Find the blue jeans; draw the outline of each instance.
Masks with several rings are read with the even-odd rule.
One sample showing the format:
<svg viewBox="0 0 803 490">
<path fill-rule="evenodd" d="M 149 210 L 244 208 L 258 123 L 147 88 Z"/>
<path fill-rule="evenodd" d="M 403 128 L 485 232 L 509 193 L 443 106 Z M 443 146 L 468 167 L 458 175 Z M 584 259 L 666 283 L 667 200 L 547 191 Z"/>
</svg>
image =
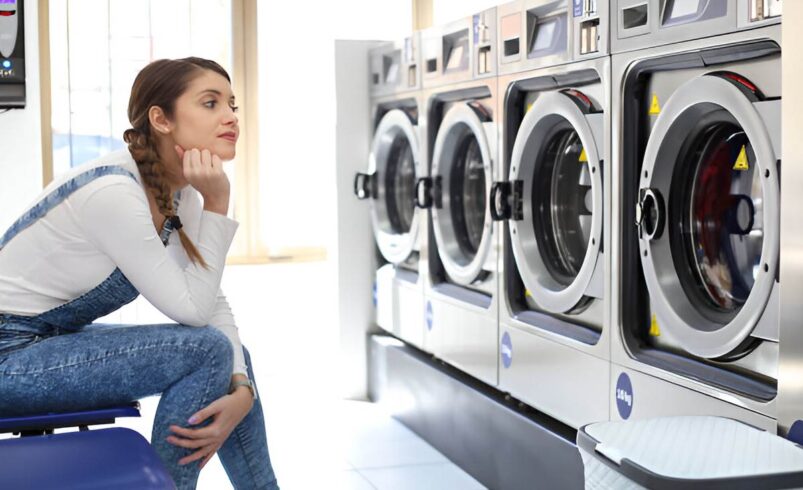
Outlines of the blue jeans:
<svg viewBox="0 0 803 490">
<path fill-rule="evenodd" d="M 24 346 L 0 352 L 0 416 L 79 410 L 121 404 L 149 396 L 161 394 L 150 442 L 165 464 L 179 490 L 196 488 L 200 461 L 180 466 L 177 461 L 193 452 L 166 442 L 170 424 L 188 427 L 187 419 L 194 413 L 227 393 L 233 356 L 231 343 L 223 333 L 212 327 L 192 327 L 174 324 L 129 326 L 106 324 L 88 324 L 78 332 L 47 336 L 35 335 L 31 341 L 29 332 L 15 332 L 13 324 L 0 325 L 0 336 L 8 337 L 17 334 L 25 339 Z M 252 409 L 230 435 L 217 453 L 235 489 L 278 489 L 268 451 L 263 413 L 259 400 L 255 400 Z M 246 349 L 245 353 L 249 379 L 254 380 L 250 356 Z"/>
</svg>

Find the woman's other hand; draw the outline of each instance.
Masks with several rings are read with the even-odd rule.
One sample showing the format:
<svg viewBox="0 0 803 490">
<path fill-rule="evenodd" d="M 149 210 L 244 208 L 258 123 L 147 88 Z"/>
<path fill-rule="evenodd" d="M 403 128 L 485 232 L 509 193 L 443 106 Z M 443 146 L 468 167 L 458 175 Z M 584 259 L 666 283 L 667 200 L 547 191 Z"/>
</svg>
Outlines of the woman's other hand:
<svg viewBox="0 0 803 490">
<path fill-rule="evenodd" d="M 228 212 L 230 192 L 230 183 L 224 171 L 222 161 L 218 155 L 212 154 L 208 149 L 200 150 L 196 148 L 185 150 L 180 146 L 176 144 L 175 149 L 182 161 L 183 175 L 190 185 L 200 193 L 204 200 L 204 209 L 224 215 Z"/>
<path fill-rule="evenodd" d="M 198 425 L 212 416 L 213 422 L 205 427 L 193 429 L 171 425 L 170 430 L 175 434 L 167 437 L 167 442 L 177 446 L 197 450 L 191 454 L 181 459 L 178 463 L 182 465 L 202 459 L 199 468 L 203 468 L 206 464 L 224 443 L 234 429 L 250 411 L 254 402 L 250 391 L 244 387 L 239 387 L 237 390 L 216 400 L 190 417 L 189 424 Z"/>
</svg>

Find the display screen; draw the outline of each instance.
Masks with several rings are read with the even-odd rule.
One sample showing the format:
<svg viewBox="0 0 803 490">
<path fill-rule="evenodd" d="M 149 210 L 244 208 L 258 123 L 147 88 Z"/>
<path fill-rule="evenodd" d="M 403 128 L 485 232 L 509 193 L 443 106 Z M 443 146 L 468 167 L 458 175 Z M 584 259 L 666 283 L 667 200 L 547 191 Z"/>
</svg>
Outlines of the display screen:
<svg viewBox="0 0 803 490">
<path fill-rule="evenodd" d="M 544 50 L 550 46 L 555 33 L 556 23 L 555 19 L 538 25 L 535 40 L 532 47 L 532 51 Z"/>
<path fill-rule="evenodd" d="M 468 30 L 466 29 L 443 37 L 444 72 L 458 70 L 467 70 L 469 65 L 469 43 Z"/>
<path fill-rule="evenodd" d="M 452 70 L 459 69 L 461 65 L 461 61 L 464 56 L 464 48 L 462 45 L 454 46 L 449 55 L 446 65 L 446 70 L 448 71 Z"/>
<path fill-rule="evenodd" d="M 668 20 L 674 20 L 683 17 L 694 15 L 699 11 L 700 0 L 674 0 L 671 4 L 671 8 Z"/>
<path fill-rule="evenodd" d="M 384 83 L 392 85 L 397 84 L 399 80 L 399 75 L 400 53 L 397 51 L 391 54 L 383 56 L 383 61 Z"/>
<path fill-rule="evenodd" d="M 567 48 L 567 19 L 565 15 L 559 15 L 540 20 L 529 13 L 529 22 L 533 23 L 528 28 L 529 33 L 528 44 L 528 58 L 534 58 L 552 55 L 565 52 Z"/>
<path fill-rule="evenodd" d="M 18 32 L 22 30 L 18 24 L 18 19 L 16 7 L 16 0 L 0 0 L 0 58 L 9 58 L 13 57 L 18 36 Z M 3 78 L 10 76 L 7 72 L 12 68 L 9 66 L 3 66 L 0 70 L 3 70 Z"/>
<path fill-rule="evenodd" d="M 16 12 L 16 0 L 0 0 L 0 17 L 6 17 L 14 15 Z"/>
</svg>

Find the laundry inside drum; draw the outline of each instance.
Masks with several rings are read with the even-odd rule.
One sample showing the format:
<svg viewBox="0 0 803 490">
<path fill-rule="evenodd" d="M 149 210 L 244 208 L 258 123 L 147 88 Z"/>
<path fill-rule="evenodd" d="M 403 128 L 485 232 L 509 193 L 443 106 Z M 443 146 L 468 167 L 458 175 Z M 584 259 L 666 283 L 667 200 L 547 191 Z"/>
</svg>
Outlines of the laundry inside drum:
<svg viewBox="0 0 803 490">
<path fill-rule="evenodd" d="M 761 176 L 751 144 L 742 128 L 732 122 L 719 122 L 708 126 L 698 133 L 686 152 L 682 152 L 678 170 L 683 178 L 675 180 L 675 185 L 684 187 L 676 189 L 674 205 L 682 211 L 675 214 L 673 253 L 682 270 L 688 271 L 685 290 L 701 314 L 714 313 L 721 319 L 735 316 L 747 300 L 763 263 L 761 255 L 764 237 L 763 208 L 763 196 Z"/>
<path fill-rule="evenodd" d="M 391 233 L 398 234 L 408 233 L 411 229 L 415 208 L 414 194 L 415 182 L 415 163 L 410 142 L 404 135 L 398 135 L 393 142 L 388 158 L 386 170 L 386 201 Z"/>
<path fill-rule="evenodd" d="M 467 262 L 471 261 L 477 253 L 484 233 L 486 212 L 486 179 L 483 159 L 478 140 L 473 134 L 468 132 L 458 144 L 451 172 L 450 192 L 452 217 L 458 244 Z"/>
<path fill-rule="evenodd" d="M 553 132 L 537 158 L 533 180 L 532 200 L 533 204 L 533 222 L 541 258 L 553 279 L 563 286 L 572 285 L 582 267 L 591 238 L 591 227 L 594 213 L 593 206 L 591 180 L 587 154 L 576 131 L 566 121 L 563 129 Z"/>
</svg>

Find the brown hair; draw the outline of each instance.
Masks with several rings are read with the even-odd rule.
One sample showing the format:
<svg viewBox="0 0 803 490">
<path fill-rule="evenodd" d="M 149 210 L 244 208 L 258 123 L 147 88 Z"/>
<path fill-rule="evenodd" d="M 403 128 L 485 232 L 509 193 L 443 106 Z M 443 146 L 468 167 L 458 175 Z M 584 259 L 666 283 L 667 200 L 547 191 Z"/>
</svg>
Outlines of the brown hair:
<svg viewBox="0 0 803 490">
<path fill-rule="evenodd" d="M 168 119 L 174 116 L 176 100 L 185 92 L 190 82 L 204 70 L 211 70 L 223 76 L 230 82 L 230 76 L 217 62 L 195 57 L 174 60 L 164 59 L 153 61 L 139 72 L 133 84 L 128 107 L 128 117 L 132 127 L 124 132 L 123 139 L 128 145 L 128 149 L 136 163 L 145 184 L 154 194 L 159 211 L 168 219 L 175 215 L 172 198 L 169 185 L 164 176 L 165 170 L 149 120 L 149 109 L 154 106 L 160 107 Z M 207 264 L 183 229 L 178 229 L 181 243 L 191 261 L 208 268 Z"/>
</svg>

